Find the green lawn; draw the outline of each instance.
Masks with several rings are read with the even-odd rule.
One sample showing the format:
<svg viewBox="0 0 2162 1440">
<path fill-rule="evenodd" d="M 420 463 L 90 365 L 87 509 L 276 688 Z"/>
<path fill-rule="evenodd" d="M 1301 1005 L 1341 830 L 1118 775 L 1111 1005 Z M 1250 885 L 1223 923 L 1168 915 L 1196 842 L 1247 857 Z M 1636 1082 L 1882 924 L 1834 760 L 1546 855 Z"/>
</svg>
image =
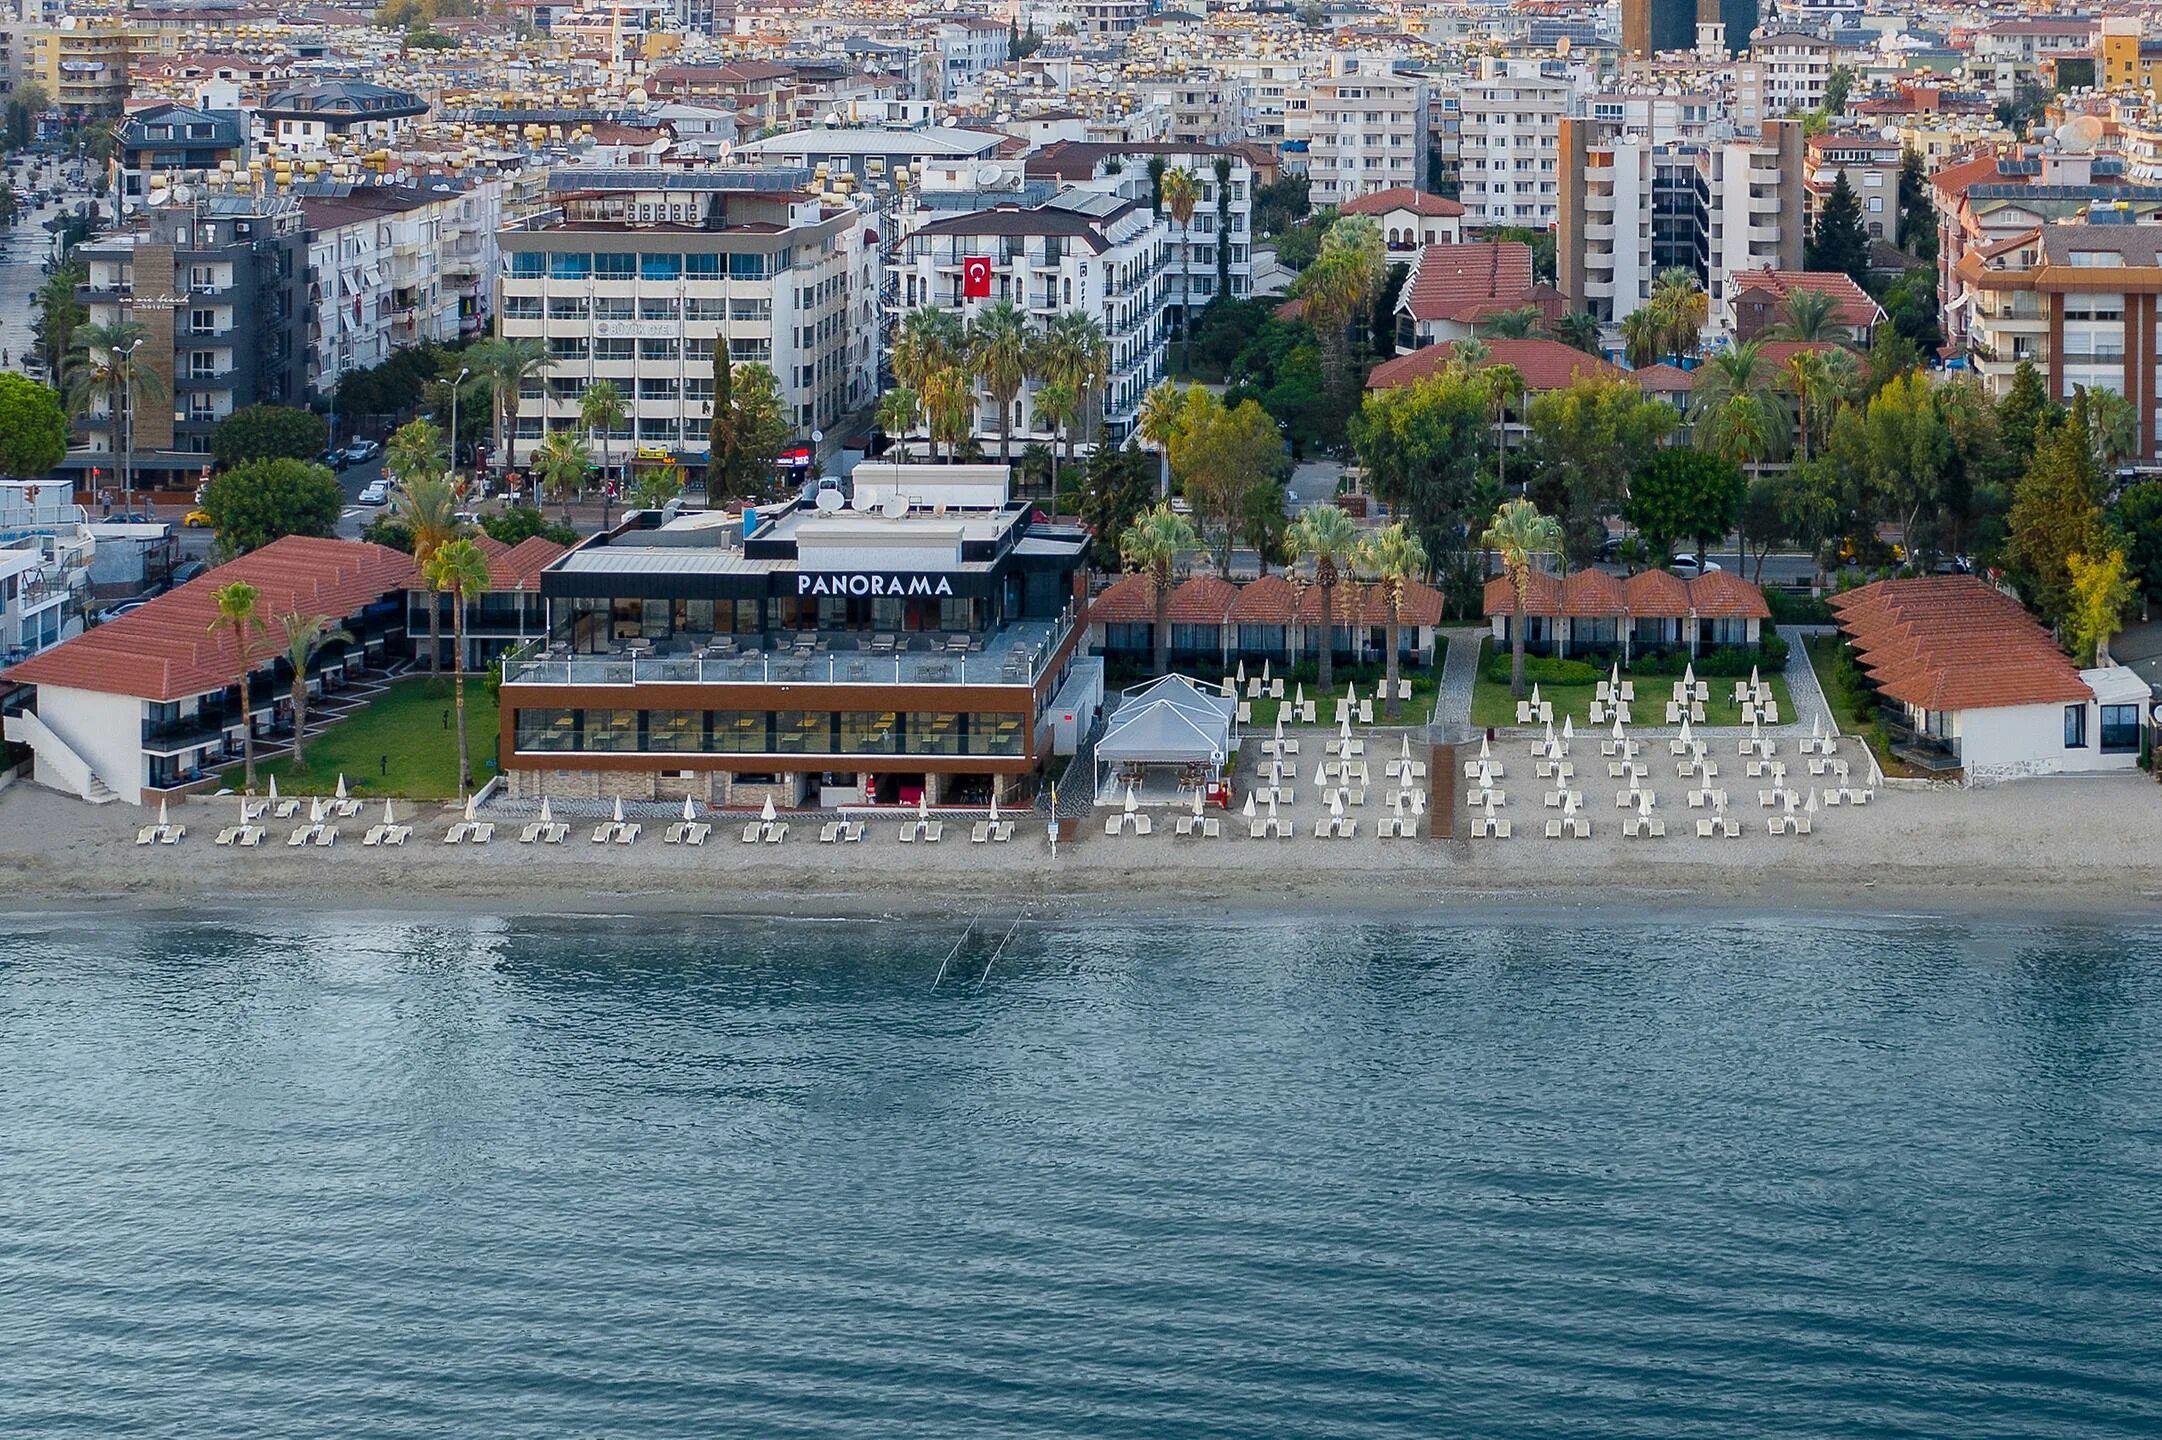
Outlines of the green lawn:
<svg viewBox="0 0 2162 1440">
<path fill-rule="evenodd" d="M 1895 778 L 1930 778 L 1929 774 L 1897 758 L 1891 753 L 1889 734 L 1874 705 L 1870 706 L 1868 721 L 1857 721 L 1853 696 L 1843 691 L 1839 681 L 1837 660 L 1844 642 L 1839 636 L 1826 634 L 1805 636 L 1804 643 L 1814 671 L 1840 729 L 1845 733 L 1858 734 L 1871 749 L 1885 775 Z"/>
<path fill-rule="evenodd" d="M 1398 722 L 1423 724 L 1431 716 L 1446 655 L 1446 641 L 1437 635 L 1435 642 L 1435 656 L 1431 668 L 1400 666 L 1399 677 L 1412 681 L 1412 699 L 1398 703 Z M 1306 696 L 1316 702 L 1317 723 L 1326 726 L 1334 725 L 1334 702 L 1344 694 L 1347 679 L 1355 685 L 1360 698 L 1374 698 L 1385 672 L 1379 664 L 1356 667 L 1335 667 L 1332 689 L 1324 693 L 1313 683 L 1306 684 Z M 1272 729 L 1280 708 L 1288 707 L 1298 683 L 1287 678 L 1283 702 L 1263 697 L 1252 700 L 1252 718 L 1249 729 Z M 1377 724 L 1384 719 L 1386 708 L 1378 702 L 1374 708 Z M 1248 665 L 1249 680 L 1259 674 L 1258 666 Z M 1287 712 L 1286 723 L 1292 723 Z"/>
<path fill-rule="evenodd" d="M 1515 700 L 1506 682 L 1496 683 L 1487 678 L 1487 667 L 1494 653 L 1491 639 L 1482 642 L 1481 663 L 1473 695 L 1472 720 L 1476 728 L 1515 726 Z M 1624 670 L 1623 679 L 1636 681 L 1638 700 L 1631 708 L 1634 724 L 1665 726 L 1665 703 L 1676 677 L 1640 675 Z M 1541 685 L 1540 698 L 1553 704 L 1554 722 L 1559 727 L 1565 717 L 1573 717 L 1579 731 L 1589 726 L 1589 707 L 1595 695 L 1595 685 Z M 1705 709 L 1705 725 L 1740 725 L 1740 707 L 1732 698 L 1733 679 L 1699 676 L 1710 687 Z M 1779 705 L 1783 721 L 1793 714 L 1793 701 L 1782 672 L 1759 673 Z"/>
<path fill-rule="evenodd" d="M 274 774 L 283 794 L 329 792 L 342 771 L 353 794 L 421 799 L 455 798 L 457 741 L 452 705 L 452 682 L 447 679 L 411 679 L 394 684 L 386 694 L 310 739 L 306 749 L 309 771 L 297 775 L 289 755 L 258 766 L 258 789 L 265 787 Z M 482 677 L 469 677 L 466 684 L 466 718 L 476 787 L 493 778 L 497 742 L 497 706 Z M 239 765 L 228 770 L 225 783 L 238 786 L 242 774 Z"/>
</svg>

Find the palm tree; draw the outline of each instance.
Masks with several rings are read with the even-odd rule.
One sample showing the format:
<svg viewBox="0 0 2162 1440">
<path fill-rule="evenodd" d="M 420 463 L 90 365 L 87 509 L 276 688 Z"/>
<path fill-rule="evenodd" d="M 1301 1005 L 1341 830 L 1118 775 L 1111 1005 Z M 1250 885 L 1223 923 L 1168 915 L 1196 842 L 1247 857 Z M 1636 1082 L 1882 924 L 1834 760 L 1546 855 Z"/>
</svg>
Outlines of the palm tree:
<svg viewBox="0 0 2162 1440">
<path fill-rule="evenodd" d="M 1511 585 L 1513 598 L 1511 687 L 1513 696 L 1521 699 L 1525 694 L 1525 639 L 1526 607 L 1535 554 L 1559 552 L 1564 541 L 1559 520 L 1542 514 L 1530 500 L 1520 498 L 1504 501 L 1480 540 L 1483 548 L 1498 552 Z"/>
<path fill-rule="evenodd" d="M 974 372 L 999 410 L 1000 463 L 1011 465 L 1010 441 L 1013 405 L 1027 378 L 1034 349 L 1027 313 L 1011 302 L 1003 299 L 980 310 L 969 327 L 969 352 Z"/>
<path fill-rule="evenodd" d="M 2090 438 L 2098 467 L 2107 474 L 2140 452 L 2140 428 L 2138 410 L 2118 392 L 2094 387 L 2079 387 L 2085 391 L 2088 404 Z"/>
<path fill-rule="evenodd" d="M 1062 431 L 1065 435 L 1068 461 L 1071 465 L 1073 451 L 1072 432 L 1078 421 L 1080 406 L 1078 394 L 1071 385 L 1062 380 L 1053 379 L 1041 386 L 1034 397 L 1034 407 L 1053 434 L 1054 466 L 1052 489 L 1056 493 L 1055 450 L 1058 438 Z"/>
<path fill-rule="evenodd" d="M 1048 324 L 1038 353 L 1038 366 L 1047 383 L 1064 384 L 1073 396 L 1071 418 L 1066 428 L 1067 464 L 1074 464 L 1077 430 L 1090 416 L 1109 372 L 1110 349 L 1101 325 L 1094 315 L 1079 311 L 1067 311 L 1054 316 Z M 1046 405 L 1039 390 L 1037 404 L 1040 409 Z"/>
<path fill-rule="evenodd" d="M 156 405 L 170 396 L 165 381 L 152 366 L 134 362 L 135 353 L 148 334 L 145 326 L 134 320 L 122 319 L 109 322 L 83 324 L 72 331 L 71 348 L 62 373 L 62 387 L 69 414 L 88 420 L 102 401 L 111 424 L 111 443 L 115 456 L 123 449 L 123 412 L 136 405 Z"/>
<path fill-rule="evenodd" d="M 874 408 L 873 422 L 888 438 L 901 460 L 907 459 L 905 436 L 915 425 L 922 408 L 920 397 L 916 391 L 906 386 L 897 386 L 881 395 Z"/>
<path fill-rule="evenodd" d="M 1398 719 L 1399 643 L 1402 607 L 1406 583 L 1426 571 L 1430 559 L 1420 539 L 1403 521 L 1397 521 L 1372 534 L 1361 548 L 1359 566 L 1376 577 L 1383 592 L 1386 614 L 1385 698 L 1387 718 L 1392 724 Z"/>
<path fill-rule="evenodd" d="M 1182 426 L 1185 414 L 1186 395 L 1168 379 L 1153 386 L 1146 392 L 1138 414 L 1138 429 L 1143 438 L 1155 448 L 1159 457 L 1159 498 L 1169 498 L 1169 445 Z"/>
<path fill-rule="evenodd" d="M 1334 594 L 1344 569 L 1354 561 L 1360 550 L 1360 537 L 1351 516 L 1333 503 L 1308 507 L 1287 530 L 1286 547 L 1293 561 L 1310 556 L 1314 563 L 1314 582 L 1321 595 L 1322 628 L 1319 649 L 1318 676 L 1321 692 L 1332 689 Z"/>
<path fill-rule="evenodd" d="M 441 449 L 442 433 L 428 420 L 416 418 L 393 432 L 386 446 L 384 458 L 385 468 L 395 482 L 403 484 L 423 474 L 443 474 L 445 470 Z"/>
<path fill-rule="evenodd" d="M 465 364 L 473 370 L 475 380 L 490 395 L 494 459 L 507 467 L 511 456 L 504 439 L 509 418 L 516 413 L 523 382 L 558 363 L 539 338 L 492 338 L 477 341 L 465 353 Z"/>
<path fill-rule="evenodd" d="M 968 439 L 973 429 L 974 391 L 973 377 L 961 363 L 940 366 L 923 379 L 922 393 L 934 459 L 938 442 L 945 441 L 949 458 L 958 456 L 961 444 Z"/>
<path fill-rule="evenodd" d="M 1659 320 L 1662 337 L 1662 350 L 1679 358 L 1693 353 L 1697 348 L 1702 329 L 1708 318 L 1708 299 L 1695 272 L 1685 267 L 1675 266 L 1663 270 L 1656 279 L 1650 304 Z"/>
<path fill-rule="evenodd" d="M 568 505 L 571 495 L 582 488 L 591 466 L 591 454 L 584 440 L 572 429 L 551 430 L 532 454 L 530 466 L 542 493 L 563 503 L 565 524 L 570 522 Z"/>
<path fill-rule="evenodd" d="M 305 772 L 304 736 L 308 704 L 307 669 L 322 648 L 331 643 L 352 644 L 355 638 L 330 616 L 291 613 L 279 618 L 285 645 L 284 654 L 291 667 L 290 696 L 293 707 L 293 766 L 296 771 Z"/>
<path fill-rule="evenodd" d="M 1475 322 L 1475 329 L 1489 339 L 1531 339 L 1541 326 L 1543 316 L 1537 307 L 1528 305 L 1489 313 Z"/>
<path fill-rule="evenodd" d="M 1753 342 L 1716 355 L 1698 368 L 1691 396 L 1695 438 L 1700 445 L 1745 467 L 1770 457 L 1784 447 L 1786 416 L 1773 391 L 1778 375 L 1762 355 L 1762 342 Z"/>
<path fill-rule="evenodd" d="M 1643 369 L 1659 362 L 1663 337 L 1660 316 L 1649 304 L 1639 307 L 1623 318 L 1621 326 L 1625 357 L 1632 368 Z"/>
<path fill-rule="evenodd" d="M 44 283 L 38 295 L 37 306 L 42 328 L 40 336 L 46 361 L 55 375 L 61 374 L 74 349 L 76 332 L 87 322 L 87 311 L 76 298 L 76 287 L 88 280 L 87 266 L 80 261 L 68 260 Z"/>
<path fill-rule="evenodd" d="M 1834 341 L 1837 337 L 1838 324 L 1836 317 L 1838 302 L 1830 292 L 1813 289 L 1799 289 L 1788 292 L 1783 298 L 1780 309 L 1780 319 L 1772 328 L 1772 338 L 1813 343 Z"/>
<path fill-rule="evenodd" d="M 1297 290 L 1309 321 L 1329 363 L 1324 383 L 1342 386 L 1351 380 L 1346 330 L 1352 318 L 1366 306 L 1385 275 L 1385 250 L 1379 227 L 1367 216 L 1344 216 L 1337 219 L 1324 236 L 1315 262 L 1302 274 Z"/>
<path fill-rule="evenodd" d="M 927 396 L 927 382 L 934 372 L 952 367 L 963 354 L 965 338 L 962 322 L 955 314 L 939 309 L 925 307 L 912 311 L 901 319 L 892 341 L 890 363 L 897 382 L 921 396 Z"/>
<path fill-rule="evenodd" d="M 1555 339 L 1587 354 L 1596 356 L 1601 352 L 1603 328 L 1597 317 L 1587 311 L 1569 311 L 1560 316 L 1551 328 Z"/>
<path fill-rule="evenodd" d="M 423 579 L 433 593 L 449 593 L 453 600 L 454 642 L 454 705 L 457 723 L 459 788 L 461 796 L 471 787 L 472 779 L 467 732 L 464 690 L 466 669 L 464 643 L 466 598 L 485 590 L 490 580 L 486 555 L 469 539 L 455 539 L 437 548 L 423 567 Z"/>
<path fill-rule="evenodd" d="M 245 789 L 252 792 L 255 782 L 254 742 L 250 685 L 253 646 L 252 633 L 265 628 L 258 612 L 260 592 L 246 581 L 233 581 L 214 590 L 212 596 L 217 605 L 218 616 L 207 629 L 213 633 L 224 627 L 232 633 L 242 664 L 239 682 Z"/>
<path fill-rule="evenodd" d="M 1522 374 L 1515 366 L 1506 364 L 1487 364 L 1477 372 L 1487 391 L 1496 433 L 1496 480 L 1506 486 L 1507 414 L 1510 405 L 1522 395 L 1525 389 Z"/>
<path fill-rule="evenodd" d="M 393 498 L 393 512 L 409 527 L 414 558 L 424 567 L 438 549 L 458 538 L 460 527 L 456 514 L 458 501 L 454 483 L 442 469 L 432 467 L 398 476 L 398 487 Z M 440 609 L 431 599 L 429 631 L 429 668 L 432 673 L 440 673 Z"/>
<path fill-rule="evenodd" d="M 1200 547 L 1200 537 L 1186 518 L 1173 512 L 1165 502 L 1137 517 L 1120 533 L 1120 558 L 1130 572 L 1147 575 L 1154 607 L 1154 670 L 1158 675 L 1169 673 L 1170 627 L 1168 608 L 1176 560 L 1180 553 Z"/>
<path fill-rule="evenodd" d="M 1180 317 L 1182 373 L 1190 373 L 1190 354 L 1192 329 L 1189 246 L 1191 221 L 1200 197 L 1200 184 L 1191 171 L 1182 167 L 1165 170 L 1160 185 L 1160 206 L 1180 228 L 1181 242 L 1179 251 L 1182 286 Z"/>
<path fill-rule="evenodd" d="M 590 434 L 598 436 L 604 476 L 608 467 L 610 444 L 609 433 L 623 426 L 628 418 L 628 408 L 623 391 L 611 380 L 603 378 L 592 381 L 581 395 L 579 409 L 580 426 Z M 575 482 L 582 491 L 585 477 L 582 471 Z M 566 497 L 566 523 L 569 523 Z"/>
</svg>

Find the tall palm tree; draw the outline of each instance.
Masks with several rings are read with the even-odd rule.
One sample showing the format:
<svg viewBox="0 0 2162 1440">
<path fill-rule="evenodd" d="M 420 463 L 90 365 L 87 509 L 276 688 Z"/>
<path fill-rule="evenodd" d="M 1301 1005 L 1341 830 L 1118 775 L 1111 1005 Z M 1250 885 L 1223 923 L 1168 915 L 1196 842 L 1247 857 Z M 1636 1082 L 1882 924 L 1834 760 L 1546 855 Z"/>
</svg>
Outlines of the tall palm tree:
<svg viewBox="0 0 2162 1440">
<path fill-rule="evenodd" d="M 1530 581 L 1536 554 L 1560 552 L 1564 538 L 1559 520 L 1542 514 L 1530 500 L 1520 498 L 1503 501 L 1481 539 L 1482 548 L 1498 552 L 1511 585 L 1513 598 L 1511 694 L 1520 699 L 1525 696 L 1525 627 Z"/>
<path fill-rule="evenodd" d="M 439 548 L 458 539 L 461 527 L 456 517 L 458 502 L 455 485 L 449 476 L 437 467 L 401 475 L 393 499 L 393 512 L 408 526 L 415 560 L 424 567 Z M 440 608 L 431 598 L 429 625 L 429 672 L 440 673 Z"/>
<path fill-rule="evenodd" d="M 2140 428 L 2138 410 L 2118 392 L 2094 387 L 2079 387 L 2085 392 L 2088 404 L 2090 436 L 2097 466 L 2107 474 L 2140 452 Z"/>
<path fill-rule="evenodd" d="M 1589 355 L 1600 355 L 1603 327 L 1596 316 L 1587 311 L 1569 311 L 1560 316 L 1551 328 L 1556 339 Z"/>
<path fill-rule="evenodd" d="M 1080 399 L 1074 387 L 1062 379 L 1051 379 L 1038 389 L 1034 398 L 1035 410 L 1052 432 L 1054 455 L 1052 488 L 1055 496 L 1056 484 L 1055 448 L 1061 432 L 1065 435 L 1068 463 L 1072 463 L 1073 448 L 1072 435 L 1080 414 Z"/>
<path fill-rule="evenodd" d="M 591 454 L 585 442 L 574 430 L 567 429 L 551 430 L 531 456 L 530 467 L 543 494 L 564 504 L 564 522 L 570 524 L 569 498 L 583 487 L 591 465 Z"/>
<path fill-rule="evenodd" d="M 1002 300 L 982 308 L 969 325 L 968 346 L 973 371 L 999 410 L 1000 463 L 1011 463 L 1010 441 L 1014 402 L 1026 381 L 1035 346 L 1026 312 L 1010 301 Z"/>
<path fill-rule="evenodd" d="M 1654 283 L 1650 304 L 1659 320 L 1662 337 L 1662 350 L 1679 358 L 1694 353 L 1708 317 L 1708 299 L 1696 274 L 1686 267 L 1674 266 L 1661 271 Z"/>
<path fill-rule="evenodd" d="M 900 459 L 907 459 L 905 436 L 915 426 L 922 407 L 920 397 L 916 391 L 906 386 L 897 386 L 881 395 L 874 408 L 873 422 L 888 438 Z"/>
<path fill-rule="evenodd" d="M 1294 561 L 1310 557 L 1314 565 L 1314 584 L 1320 590 L 1322 626 L 1319 646 L 1318 679 L 1322 692 L 1332 689 L 1334 604 L 1335 591 L 1345 571 L 1360 553 L 1360 537 L 1352 518 L 1334 503 L 1308 507 L 1288 529 L 1286 537 L 1287 550 Z"/>
<path fill-rule="evenodd" d="M 113 454 L 120 455 L 123 445 L 122 413 L 135 405 L 156 405 L 170 397 L 166 383 L 153 366 L 141 362 L 138 348 L 147 336 L 146 326 L 134 320 L 122 319 L 108 322 L 83 324 L 73 329 L 70 350 L 62 372 L 62 389 L 69 414 L 85 420 L 93 416 L 101 401 L 110 420 Z"/>
<path fill-rule="evenodd" d="M 1475 322 L 1475 329 L 1487 339 L 1531 339 L 1542 326 L 1542 314 L 1536 306 L 1522 306 L 1486 314 Z"/>
<path fill-rule="evenodd" d="M 88 281 L 87 267 L 82 261 L 70 259 L 44 283 L 38 294 L 39 336 L 50 372 L 57 376 L 62 374 L 69 356 L 74 352 L 76 332 L 87 322 L 87 310 L 76 297 L 76 287 Z"/>
<path fill-rule="evenodd" d="M 1063 383 L 1073 395 L 1073 417 L 1066 429 L 1067 464 L 1075 463 L 1076 432 L 1094 410 L 1110 370 L 1110 349 L 1101 325 L 1094 315 L 1077 310 L 1058 313 L 1047 325 L 1039 356 L 1039 366 L 1048 383 Z M 1044 406 L 1040 390 L 1036 404 Z"/>
<path fill-rule="evenodd" d="M 1779 375 L 1763 356 L 1761 342 L 1753 342 L 1714 356 L 1697 369 L 1691 398 L 1696 443 L 1745 467 L 1783 451 L 1788 418 L 1774 391 Z"/>
<path fill-rule="evenodd" d="M 1159 460 L 1159 497 L 1168 499 L 1169 483 L 1169 445 L 1184 423 L 1186 395 L 1171 381 L 1161 381 L 1146 392 L 1138 413 L 1138 428 L 1141 435 L 1157 452 Z"/>
<path fill-rule="evenodd" d="M 291 667 L 290 696 L 293 707 L 293 764 L 296 771 L 305 772 L 304 736 L 308 705 L 307 669 L 322 648 L 331 643 L 352 644 L 355 638 L 330 616 L 291 613 L 279 618 L 284 638 L 284 655 Z"/>
<path fill-rule="evenodd" d="M 956 457 L 973 430 L 974 379 L 962 363 L 953 363 L 935 369 L 923 379 L 922 397 L 934 459 L 938 442 L 945 441 L 949 458 Z"/>
<path fill-rule="evenodd" d="M 1807 342 L 1829 342 L 1837 339 L 1838 324 L 1836 318 L 1838 302 L 1829 292 L 1813 289 L 1798 289 L 1788 292 L 1782 299 L 1779 321 L 1772 327 L 1772 337 L 1783 340 Z"/>
<path fill-rule="evenodd" d="M 1170 631 L 1168 607 L 1177 556 L 1201 545 L 1200 537 L 1186 518 L 1173 512 L 1166 502 L 1138 516 L 1120 533 L 1120 558 L 1129 571 L 1147 576 L 1154 607 L 1154 672 L 1160 675 L 1169 673 Z"/>
<path fill-rule="evenodd" d="M 1496 433 L 1496 480 L 1506 486 L 1506 456 L 1508 452 L 1507 412 L 1526 390 L 1522 374 L 1515 366 L 1506 364 L 1487 364 L 1477 372 L 1485 387 Z"/>
<path fill-rule="evenodd" d="M 580 426 L 590 435 L 598 438 L 604 476 L 608 468 L 611 444 L 610 433 L 624 425 L 628 417 L 628 408 L 624 394 L 612 380 L 601 378 L 590 383 L 581 395 L 579 409 Z M 582 491 L 585 477 L 582 471 L 573 483 Z M 566 524 L 568 516 L 566 497 Z"/>
<path fill-rule="evenodd" d="M 465 710 L 465 604 L 468 597 L 486 590 L 490 579 L 486 555 L 469 539 L 455 539 L 437 548 L 423 567 L 423 579 L 433 593 L 448 593 L 453 599 L 454 645 L 454 706 L 457 724 L 459 787 L 460 796 L 471 788 L 472 780 Z"/>
<path fill-rule="evenodd" d="M 223 628 L 231 633 L 242 661 L 240 676 L 241 719 L 245 789 L 252 792 L 255 782 L 254 745 L 250 683 L 255 632 L 265 629 L 259 613 L 260 592 L 248 582 L 235 580 L 220 587 L 211 594 L 218 607 L 218 616 L 208 628 L 212 634 Z"/>
<path fill-rule="evenodd" d="M 510 464 L 510 453 L 505 440 L 510 418 L 516 414 L 523 383 L 558 363 L 539 338 L 514 338 L 494 337 L 478 341 L 466 350 L 465 363 L 473 370 L 475 380 L 490 396 L 494 458 L 505 467 Z"/>
<path fill-rule="evenodd" d="M 1192 171 L 1182 167 L 1165 170 L 1160 185 L 1160 206 L 1179 227 L 1181 240 L 1179 252 L 1182 287 L 1180 317 L 1182 373 L 1190 373 L 1191 338 L 1192 330 L 1190 267 L 1190 232 L 1191 222 L 1200 198 L 1200 184 Z"/>
<path fill-rule="evenodd" d="M 891 346 L 890 364 L 896 379 L 902 385 L 922 394 L 925 379 L 934 371 L 952 365 L 962 352 L 965 337 L 962 322 L 951 312 L 925 306 L 903 316 L 895 331 Z"/>
<path fill-rule="evenodd" d="M 384 467 L 395 483 L 403 484 L 423 474 L 444 474 L 440 431 L 427 419 L 414 419 L 393 432 L 385 448 Z"/>
<path fill-rule="evenodd" d="M 1621 328 L 1625 357 L 1632 368 L 1641 369 L 1658 363 L 1662 352 L 1663 333 L 1659 313 L 1646 303 L 1623 318 Z"/>
<path fill-rule="evenodd" d="M 1399 716 L 1399 643 L 1402 606 L 1407 582 L 1425 573 L 1430 559 L 1420 539 L 1403 521 L 1394 522 L 1369 536 L 1359 554 L 1359 567 L 1375 576 L 1381 588 L 1386 609 L 1385 697 L 1387 718 L 1393 724 Z"/>
<path fill-rule="evenodd" d="M 1368 305 L 1386 274 L 1386 252 L 1379 227 L 1367 216 L 1340 216 L 1324 235 L 1315 261 L 1301 276 L 1297 292 L 1328 364 L 1324 383 L 1347 387 L 1351 379 L 1346 331 L 1353 317 Z"/>
</svg>

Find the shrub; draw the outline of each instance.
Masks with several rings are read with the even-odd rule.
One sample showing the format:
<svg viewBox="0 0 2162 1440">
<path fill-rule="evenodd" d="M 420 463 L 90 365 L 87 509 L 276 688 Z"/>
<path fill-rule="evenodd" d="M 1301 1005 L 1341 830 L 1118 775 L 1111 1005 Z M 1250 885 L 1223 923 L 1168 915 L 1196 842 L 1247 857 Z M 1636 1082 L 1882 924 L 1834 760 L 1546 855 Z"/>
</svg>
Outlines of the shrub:
<svg viewBox="0 0 2162 1440">
<path fill-rule="evenodd" d="M 1590 686 L 1606 676 L 1608 668 L 1592 661 L 1528 655 L 1525 660 L 1525 676 L 1527 684 L 1570 686 Z M 1510 651 L 1505 649 L 1498 652 L 1488 665 L 1487 678 L 1493 683 L 1508 685 L 1512 680 L 1512 659 Z"/>
<path fill-rule="evenodd" d="M 1830 609 L 1822 598 L 1799 594 L 1776 587 L 1766 588 L 1764 593 L 1774 623 L 1784 625 L 1808 624 L 1819 625 L 1831 623 Z"/>
</svg>

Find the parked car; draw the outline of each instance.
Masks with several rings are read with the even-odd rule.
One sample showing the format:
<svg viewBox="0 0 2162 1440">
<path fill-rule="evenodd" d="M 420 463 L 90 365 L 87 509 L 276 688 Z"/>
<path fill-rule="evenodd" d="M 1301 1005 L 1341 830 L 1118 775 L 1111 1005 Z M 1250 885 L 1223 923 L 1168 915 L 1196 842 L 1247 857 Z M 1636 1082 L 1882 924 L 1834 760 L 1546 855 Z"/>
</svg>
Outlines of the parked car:
<svg viewBox="0 0 2162 1440">
<path fill-rule="evenodd" d="M 186 562 L 174 568 L 171 575 L 171 585 L 176 588 L 191 581 L 208 572 L 210 567 L 206 562 L 197 560 Z"/>
<path fill-rule="evenodd" d="M 1701 556 L 1684 553 L 1673 556 L 1669 563 L 1669 568 L 1677 575 L 1685 579 L 1692 579 L 1706 573 L 1721 571 L 1723 567 L 1716 562 L 1706 560 Z"/>
<path fill-rule="evenodd" d="M 388 482 L 378 478 L 364 487 L 357 496 L 357 503 L 369 506 L 380 506 L 387 505 L 389 501 L 389 489 Z"/>
<path fill-rule="evenodd" d="M 185 517 L 183 523 L 186 528 L 211 528 L 214 523 L 210 514 L 205 510 L 198 508 L 190 511 Z"/>
<path fill-rule="evenodd" d="M 346 467 L 345 451 L 337 448 L 329 448 L 320 453 L 316 458 L 317 463 L 335 472 L 339 471 Z"/>
<path fill-rule="evenodd" d="M 345 460 L 348 465 L 364 464 L 374 459 L 381 451 L 381 446 L 372 440 L 356 439 L 348 445 L 344 453 Z"/>
</svg>

